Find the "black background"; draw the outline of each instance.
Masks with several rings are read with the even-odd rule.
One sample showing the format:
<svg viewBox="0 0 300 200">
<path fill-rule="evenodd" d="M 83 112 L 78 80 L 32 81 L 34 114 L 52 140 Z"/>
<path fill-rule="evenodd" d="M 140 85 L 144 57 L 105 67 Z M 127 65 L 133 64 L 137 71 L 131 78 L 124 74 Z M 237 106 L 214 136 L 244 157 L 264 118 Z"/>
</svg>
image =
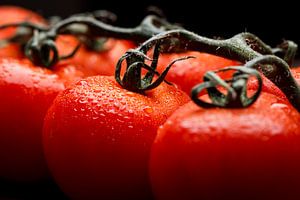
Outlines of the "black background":
<svg viewBox="0 0 300 200">
<path fill-rule="evenodd" d="M 36 11 L 45 16 L 58 15 L 65 17 L 71 14 L 101 9 L 106 9 L 112 11 L 118 15 L 118 24 L 124 26 L 133 26 L 138 24 L 145 15 L 148 6 L 153 5 L 162 9 L 170 22 L 177 22 L 183 24 L 185 28 L 205 36 L 214 36 L 229 37 L 240 32 L 247 31 L 251 32 L 257 35 L 266 42 L 272 45 L 278 44 L 284 39 L 289 39 L 299 43 L 300 39 L 299 22 L 300 10 L 298 6 L 290 0 L 267 2 L 255 0 L 226 1 L 204 0 L 199 0 L 195 1 L 189 0 L 146 0 L 134 1 L 124 0 L 120 1 L 112 0 L 53 0 L 49 1 L 43 0 L 39 1 L 33 0 L 1 0 L 0 5 L 8 4 L 22 6 Z"/>
</svg>

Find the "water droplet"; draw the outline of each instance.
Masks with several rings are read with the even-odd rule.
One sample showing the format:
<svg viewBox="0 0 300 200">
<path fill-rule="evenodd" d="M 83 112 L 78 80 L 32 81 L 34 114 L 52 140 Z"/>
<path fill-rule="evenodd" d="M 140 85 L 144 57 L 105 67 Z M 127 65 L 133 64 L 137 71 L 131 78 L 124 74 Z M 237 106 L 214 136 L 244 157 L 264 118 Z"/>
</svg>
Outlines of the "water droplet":
<svg viewBox="0 0 300 200">
<path fill-rule="evenodd" d="M 135 96 L 136 94 L 133 92 L 127 91 L 129 92 L 126 92 L 127 95 L 131 97 Z"/>
<path fill-rule="evenodd" d="M 92 119 L 95 120 L 99 118 L 98 116 L 93 116 Z"/>
<path fill-rule="evenodd" d="M 83 112 L 84 110 L 85 112 L 85 108 L 84 108 L 79 109 Z"/>
<path fill-rule="evenodd" d="M 86 86 L 87 85 L 87 81 L 83 80 L 81 80 L 77 83 L 82 86 Z"/>
<path fill-rule="evenodd" d="M 83 104 L 88 102 L 87 101 L 85 98 L 80 98 L 78 101 L 78 102 Z"/>
<path fill-rule="evenodd" d="M 78 111 L 76 108 L 72 109 L 76 112 Z"/>
<path fill-rule="evenodd" d="M 117 113 L 115 109 L 113 108 L 109 109 L 108 112 L 112 114 L 116 114 Z"/>
<path fill-rule="evenodd" d="M 132 125 L 128 125 L 128 128 L 132 129 L 134 127 Z"/>
<path fill-rule="evenodd" d="M 147 106 L 143 109 L 147 114 L 151 114 L 153 111 L 152 107 L 148 106 Z"/>
<path fill-rule="evenodd" d="M 286 109 L 289 107 L 285 104 L 281 103 L 273 103 L 271 106 L 271 108 L 276 109 Z"/>
</svg>

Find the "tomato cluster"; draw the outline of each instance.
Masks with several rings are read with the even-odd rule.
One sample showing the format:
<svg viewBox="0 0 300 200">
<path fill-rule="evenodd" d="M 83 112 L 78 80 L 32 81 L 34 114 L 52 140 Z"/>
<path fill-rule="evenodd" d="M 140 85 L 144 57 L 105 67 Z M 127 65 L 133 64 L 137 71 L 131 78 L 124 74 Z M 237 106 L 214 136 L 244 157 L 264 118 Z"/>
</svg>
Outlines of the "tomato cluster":
<svg viewBox="0 0 300 200">
<path fill-rule="evenodd" d="M 35 182 L 51 177 L 67 195 L 73 199 L 167 199 L 183 200 L 196 199 L 282 199 L 295 200 L 300 198 L 300 190 L 298 182 L 300 178 L 300 98 L 300 68 L 288 69 L 295 52 L 295 45 L 290 42 L 277 49 L 272 49 L 254 36 L 246 33 L 227 40 L 213 40 L 202 37 L 169 23 L 164 19 L 148 18 L 138 27 L 131 29 L 115 27 L 102 21 L 92 14 L 77 15 L 57 22 L 48 21 L 36 13 L 22 8 L 10 6 L 0 6 L 0 169 L 0 179 L 19 182 Z M 91 48 L 91 43 L 95 44 L 104 40 L 100 50 Z M 274 56 L 279 52 L 285 56 Z M 159 28 L 154 26 L 160 22 Z"/>
</svg>

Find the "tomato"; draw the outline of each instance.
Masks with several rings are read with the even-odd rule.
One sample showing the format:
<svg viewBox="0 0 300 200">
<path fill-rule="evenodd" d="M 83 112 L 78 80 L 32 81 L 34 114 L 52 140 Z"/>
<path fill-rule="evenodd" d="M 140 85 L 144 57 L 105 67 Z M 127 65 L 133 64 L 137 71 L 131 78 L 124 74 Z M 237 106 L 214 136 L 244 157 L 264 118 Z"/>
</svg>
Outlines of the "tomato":
<svg viewBox="0 0 300 200">
<path fill-rule="evenodd" d="M 64 90 L 66 86 L 77 80 L 84 75 L 72 65 L 57 65 L 54 70 L 50 70 L 32 65 L 29 61 L 24 61 L 12 59 L 0 59 L 0 92 L 1 96 L 0 103 L 0 108 L 1 112 L 0 119 L 0 159 L 1 163 L 0 168 L 0 177 L 11 180 L 22 181 L 35 181 L 47 177 L 47 170 L 43 154 L 42 143 L 42 130 L 43 120 L 46 112 L 53 100 L 60 91 Z"/>
<path fill-rule="evenodd" d="M 80 81 L 73 87 L 67 89 L 58 95 L 45 117 L 43 138 L 45 154 L 49 168 L 55 180 L 66 194 L 75 199 L 149 199 L 151 195 L 147 171 L 150 148 L 156 134 L 157 129 L 175 109 L 187 102 L 189 98 L 184 93 L 173 86 L 163 83 L 158 87 L 143 94 L 132 92 L 122 88 L 111 76 L 94 76 Z"/>
<path fill-rule="evenodd" d="M 204 199 L 216 200 L 225 199 L 237 200 L 244 199 L 254 199 L 258 200 L 273 199 L 282 199 L 295 200 L 300 198 L 300 188 L 299 184 L 300 174 L 300 135 L 299 128 L 300 115 L 289 103 L 271 94 L 262 93 L 256 102 L 248 108 L 240 109 L 211 108 L 207 109 L 200 108 L 191 102 L 178 109 L 164 124 L 159 130 L 151 151 L 150 168 L 150 176 L 156 200 L 167 199 L 181 200 Z"/>
<path fill-rule="evenodd" d="M 175 84 L 184 91 L 188 94 L 190 94 L 191 89 L 197 84 L 202 82 L 203 77 L 206 71 L 211 70 L 215 70 L 229 66 L 235 66 L 239 64 L 239 62 L 230 60 L 210 54 L 197 52 L 184 52 L 186 53 L 169 54 L 165 54 L 161 56 L 158 67 L 158 72 L 162 72 L 167 64 L 171 62 L 169 61 L 179 57 L 190 56 L 194 56 L 196 59 L 189 59 L 185 61 L 181 62 L 175 63 L 170 70 L 166 78 L 166 80 Z M 229 77 L 226 73 L 221 77 Z"/>
<path fill-rule="evenodd" d="M 83 45 L 81 47 L 78 51 L 72 58 L 62 61 L 63 63 L 67 63 L 74 64 L 79 67 L 77 68 L 82 71 L 87 75 L 114 75 L 115 66 L 119 58 L 129 49 L 134 47 L 134 43 L 124 40 L 109 39 L 104 45 L 104 50 L 99 52 L 94 51 L 89 49 Z M 78 44 L 78 40 L 72 36 L 67 36 L 59 36 L 56 43 L 59 51 L 60 55 L 68 55 Z"/>
<path fill-rule="evenodd" d="M 0 25 L 1 25 L 20 22 L 27 21 L 39 24 L 44 24 L 46 23 L 44 19 L 39 15 L 38 14 L 26 9 L 20 7 L 12 6 L 0 6 Z M 20 49 L 19 45 L 15 44 L 5 44 L 4 46 L 0 46 L 0 58 L 3 57 L 23 58 L 24 57 L 23 53 Z M 16 33 L 16 29 L 14 28 L 9 28 L 1 30 L 0 31 L 0 40 L 2 40 L 11 37 Z"/>
</svg>

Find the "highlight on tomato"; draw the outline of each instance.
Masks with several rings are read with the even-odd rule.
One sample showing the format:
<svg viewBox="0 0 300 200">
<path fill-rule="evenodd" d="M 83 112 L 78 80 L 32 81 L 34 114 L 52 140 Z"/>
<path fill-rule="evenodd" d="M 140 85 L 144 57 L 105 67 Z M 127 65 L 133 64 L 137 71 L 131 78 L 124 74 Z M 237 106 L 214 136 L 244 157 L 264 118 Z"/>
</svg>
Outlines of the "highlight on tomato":
<svg viewBox="0 0 300 200">
<path fill-rule="evenodd" d="M 152 195 L 148 175 L 148 162 L 150 149 L 158 128 L 178 107 L 188 102 L 189 98 L 184 92 L 171 85 L 163 82 L 167 72 L 160 75 L 155 72 L 158 51 L 156 47 L 151 67 L 143 62 L 147 59 L 146 55 L 134 50 L 129 51 L 118 61 L 115 78 L 108 76 L 95 76 L 84 79 L 59 94 L 50 108 L 45 118 L 43 138 L 45 154 L 50 171 L 55 180 L 64 192 L 70 197 L 76 199 L 152 199 Z M 125 59 L 127 63 L 127 68 L 123 76 L 121 76 L 121 66 Z M 142 77 L 142 69 L 149 71 Z M 176 60 L 166 68 L 171 67 Z"/>
<path fill-rule="evenodd" d="M 237 70 L 232 79 L 222 79 L 211 71 L 206 74 L 203 83 L 194 87 L 191 94 L 194 102 L 189 102 L 175 111 L 159 130 L 151 150 L 150 167 L 150 177 L 155 199 L 193 200 L 198 199 L 230 199 L 235 200 L 246 199 L 284 199 L 295 200 L 300 198 L 299 186 L 298 181 L 300 177 L 299 169 L 300 165 L 300 135 L 299 128 L 300 114 L 290 103 L 272 94 L 264 92 L 260 94 L 262 87 L 262 80 L 258 72 L 250 69 L 264 60 L 259 59 L 242 67 L 230 67 L 229 70 Z M 255 76 L 259 84 L 257 90 L 247 89 L 247 82 L 251 76 Z M 208 94 L 199 98 L 198 95 L 203 89 L 207 89 Z"/>
</svg>

